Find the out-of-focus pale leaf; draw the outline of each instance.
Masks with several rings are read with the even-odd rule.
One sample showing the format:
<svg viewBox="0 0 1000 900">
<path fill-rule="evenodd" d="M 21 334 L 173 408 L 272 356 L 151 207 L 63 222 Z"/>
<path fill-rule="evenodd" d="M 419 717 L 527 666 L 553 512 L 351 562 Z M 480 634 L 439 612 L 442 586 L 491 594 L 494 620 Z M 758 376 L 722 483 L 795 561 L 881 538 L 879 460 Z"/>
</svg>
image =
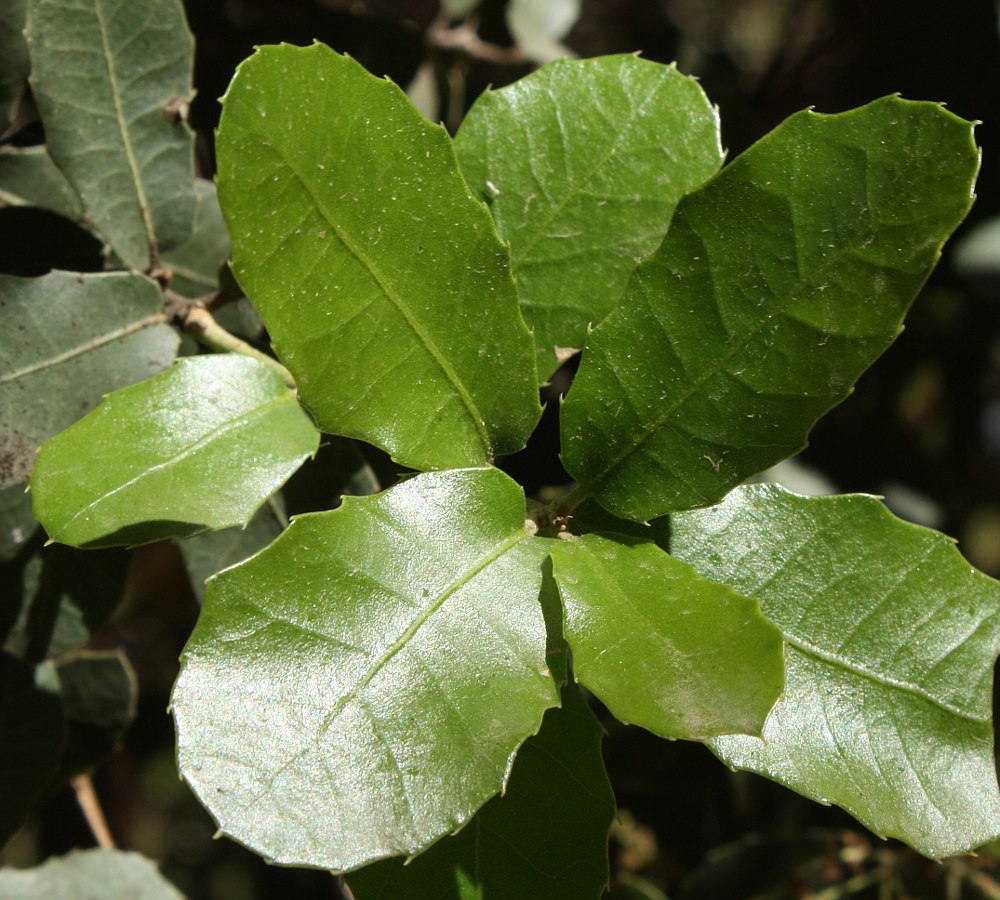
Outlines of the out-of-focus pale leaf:
<svg viewBox="0 0 1000 900">
<path fill-rule="evenodd" d="M 531 337 L 520 315 L 507 252 L 486 209 L 471 196 L 459 172 L 448 134 L 422 117 L 395 85 L 370 75 L 356 62 L 320 44 L 307 48 L 266 46 L 241 65 L 227 92 L 218 137 L 219 193 L 233 242 L 233 271 L 259 311 L 281 359 L 294 374 L 301 398 L 323 430 L 365 440 L 386 450 L 399 462 L 417 469 L 438 469 L 481 464 L 522 447 L 540 415 Z"/>
<path fill-rule="evenodd" d="M 786 639 L 786 691 L 769 717 L 761 737 L 729 736 L 712 741 L 712 747 L 729 765 L 762 773 L 818 801 L 840 805 L 878 834 L 900 838 L 930 857 L 939 857 L 966 852 L 1000 835 L 1000 799 L 994 766 L 992 710 L 993 667 L 1000 647 L 1000 584 L 972 568 L 944 535 L 896 519 L 878 499 L 869 496 L 801 497 L 769 484 L 736 489 L 718 507 L 671 516 L 671 552 L 695 566 L 703 575 L 756 599 Z"/>
<path fill-rule="evenodd" d="M 539 733 L 527 740 L 518 752 L 504 796 L 493 798 L 457 835 L 446 837 L 409 863 L 397 859 L 376 863 L 348 877 L 355 900 L 487 900 L 491 897 L 596 900 L 604 894 L 609 879 L 607 837 L 616 808 L 601 756 L 603 729 L 574 684 L 562 691 L 562 708 L 548 710 Z"/>
<path fill-rule="evenodd" d="M 197 204 L 192 232 L 185 241 L 173 249 L 162 254 L 160 263 L 172 272 L 171 288 L 185 297 L 199 297 L 219 288 L 219 271 L 228 259 L 230 254 L 229 235 L 222 217 L 214 183 L 203 179 L 195 181 Z"/>
<path fill-rule="evenodd" d="M 183 900 L 182 894 L 161 876 L 152 861 L 136 853 L 104 849 L 93 849 L 82 851 L 74 851 L 64 857 L 52 858 L 36 868 L 23 870 L 0 869 L 0 894 L 7 900 L 38 900 L 43 897 L 47 900 Z"/>
<path fill-rule="evenodd" d="M 54 271 L 40 278 L 25 279 L 0 275 L 0 372 L 0 469 L 0 487 L 23 482 L 30 474 L 39 445 L 93 409 L 105 394 L 159 372 L 173 361 L 178 343 L 177 335 L 166 323 L 161 311 L 162 295 L 156 283 L 142 275 L 127 273 L 85 275 Z"/>
<path fill-rule="evenodd" d="M 42 207 L 74 220 L 82 217 L 83 209 L 79 196 L 53 162 L 43 146 L 22 147 L 4 146 L 0 148 L 0 205 L 22 206 L 26 205 Z"/>
<path fill-rule="evenodd" d="M 733 732 L 759 733 L 784 684 L 781 633 L 763 617 L 756 602 L 700 576 L 692 567 L 671 557 L 650 541 L 640 541 L 622 536 L 592 534 L 556 542 L 552 549 L 553 573 L 565 606 L 565 636 L 572 653 L 574 673 L 578 681 L 594 693 L 622 723 L 637 724 L 666 738 L 700 739 Z"/>
<path fill-rule="evenodd" d="M 562 410 L 562 460 L 570 474 L 616 516 L 643 521 L 672 511 L 708 505 L 751 475 L 800 450 L 815 420 L 850 394 L 855 381 L 898 335 L 904 314 L 939 257 L 941 245 L 969 210 L 979 159 L 971 125 L 937 104 L 889 97 L 845 113 L 829 116 L 807 111 L 792 116 L 697 191 L 682 199 L 661 248 L 637 269 L 620 304 L 590 336 L 579 371 Z"/>
<path fill-rule="evenodd" d="M 470 110 L 455 139 L 463 174 L 474 192 L 487 201 L 501 236 L 509 242 L 522 310 L 534 333 L 541 379 L 547 378 L 559 366 L 565 348 L 583 348 L 590 325 L 596 325 L 614 308 L 638 262 L 655 251 L 667 232 L 677 201 L 716 173 L 722 162 L 718 116 L 696 81 L 680 74 L 675 68 L 625 55 L 554 63 L 503 89 L 483 93 Z"/>
<path fill-rule="evenodd" d="M 113 0 L 31 0 L 26 31 L 31 62 L 31 86 L 45 129 L 48 151 L 81 198 L 88 219 L 126 265 L 144 271 L 157 259 L 159 250 L 177 245 L 190 234 L 195 208 L 192 134 L 180 117 L 171 114 L 172 103 L 185 104 L 192 94 L 193 45 L 180 0 L 144 0 L 140 4 Z"/>
<path fill-rule="evenodd" d="M 54 542 L 87 547 L 137 544 L 245 524 L 259 508 L 317 448 L 320 435 L 274 369 L 247 356 L 220 354 L 185 358 L 159 376 L 112 394 L 91 414 L 47 442 L 40 451 L 31 480 L 34 513 Z"/>
<path fill-rule="evenodd" d="M 544 711 L 559 703 L 557 686 L 546 662 L 547 635 L 539 593 L 548 541 L 536 540 L 525 523 L 525 500 L 520 487 L 495 468 L 423 474 L 372 497 L 347 498 L 336 511 L 302 515 L 266 550 L 210 580 L 201 617 L 185 651 L 173 698 L 180 770 L 225 833 L 275 862 L 347 871 L 384 857 L 417 853 L 462 825 L 506 783 L 515 750 L 540 727 Z"/>
<path fill-rule="evenodd" d="M 571 51 L 560 42 L 569 32 L 580 16 L 582 0 L 510 0 L 506 8 L 506 19 L 508 28 L 517 45 L 527 57 L 543 64 L 571 55 Z"/>
</svg>

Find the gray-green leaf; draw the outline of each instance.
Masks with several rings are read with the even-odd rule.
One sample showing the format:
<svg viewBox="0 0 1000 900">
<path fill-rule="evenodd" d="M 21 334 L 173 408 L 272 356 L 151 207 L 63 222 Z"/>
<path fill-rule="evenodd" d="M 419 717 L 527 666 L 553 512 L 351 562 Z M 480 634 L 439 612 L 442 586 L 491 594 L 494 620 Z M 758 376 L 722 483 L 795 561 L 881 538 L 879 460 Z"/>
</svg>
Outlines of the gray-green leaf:
<svg viewBox="0 0 1000 900">
<path fill-rule="evenodd" d="M 0 205 L 20 206 L 29 205 L 47 209 L 74 220 L 80 219 L 84 212 L 79 196 L 53 162 L 44 146 L 18 147 L 9 146 L 0 147 Z"/>
<path fill-rule="evenodd" d="M 294 375 L 302 398 L 325 431 L 363 439 L 386 449 L 398 462 L 422 470 L 481 464 L 522 447 L 540 415 L 531 338 L 518 309 L 508 256 L 486 209 L 471 196 L 460 174 L 447 132 L 422 117 L 395 85 L 370 75 L 357 63 L 318 44 L 308 48 L 263 47 L 240 67 L 226 95 L 218 139 L 220 200 L 233 237 L 233 272 L 265 321 L 279 356 Z"/>
<path fill-rule="evenodd" d="M 586 60 L 555 62 L 501 90 L 480 95 L 456 136 L 456 148 L 466 181 L 489 205 L 501 237 L 509 241 L 523 314 L 534 332 L 542 381 L 554 371 L 566 351 L 584 346 L 589 325 L 599 323 L 616 304 L 638 262 L 655 251 L 665 235 L 678 200 L 712 176 L 723 163 L 717 114 L 696 81 L 680 74 L 675 68 L 625 55 Z"/>
<path fill-rule="evenodd" d="M 383 857 L 416 853 L 463 824 L 505 784 L 516 748 L 540 727 L 544 711 L 558 703 L 558 691 L 546 663 L 546 632 L 539 592 L 548 541 L 535 541 L 525 523 L 525 497 L 517 485 L 497 469 L 470 469 L 420 475 L 376 496 L 346 499 L 337 511 L 301 515 L 269 548 L 210 580 L 201 619 L 186 649 L 173 698 L 181 772 L 226 833 L 274 861 L 347 871 Z"/>
<path fill-rule="evenodd" d="M 317 448 L 320 435 L 274 369 L 246 356 L 226 354 L 184 358 L 156 378 L 113 393 L 90 415 L 46 443 L 40 451 L 31 482 L 34 513 L 54 541 L 79 546 L 131 545 L 245 524 L 257 510 Z"/>
<path fill-rule="evenodd" d="M 759 734 L 784 685 L 781 633 L 762 616 L 756 602 L 700 576 L 688 565 L 669 556 L 654 543 L 618 535 L 592 534 L 558 541 L 552 548 L 554 575 L 565 606 L 565 635 L 572 652 L 575 677 L 601 700 L 621 722 L 639 725 L 666 738 L 700 739 L 735 732 Z"/>
<path fill-rule="evenodd" d="M 172 274 L 171 288 L 184 296 L 195 298 L 206 294 L 219 288 L 219 272 L 230 256 L 230 244 L 228 232 L 221 213 L 214 183 L 203 178 L 195 181 L 197 205 L 192 232 L 184 242 L 161 256 L 161 262 Z"/>
<path fill-rule="evenodd" d="M 905 312 L 939 256 L 941 245 L 969 210 L 979 157 L 970 125 L 937 104 L 889 97 L 840 115 L 796 114 L 732 163 L 702 189 L 682 199 L 661 249 L 637 270 L 619 307 L 592 333 L 577 377 L 563 409 L 563 461 L 568 471 L 616 515 L 641 521 L 672 511 L 709 505 L 750 475 L 801 449 L 815 420 L 850 393 L 856 379 L 898 335 Z"/>
<path fill-rule="evenodd" d="M 162 294 L 155 282 L 141 275 L 128 273 L 84 275 L 56 271 L 40 278 L 26 279 L 0 275 L 0 332 L 7 337 L 0 345 L 0 431 L 0 487 L 25 481 L 30 474 L 39 445 L 95 407 L 104 394 L 160 372 L 173 361 L 179 339 L 161 312 Z"/>
<path fill-rule="evenodd" d="M 766 616 L 780 628 L 786 639 L 786 692 L 768 719 L 762 736 L 718 738 L 711 746 L 728 764 L 769 776 L 814 799 L 842 806 L 878 834 L 899 837 L 930 857 L 963 853 L 1000 835 L 1000 802 L 993 759 L 992 692 L 993 665 L 1000 647 L 1000 584 L 972 568 L 944 535 L 895 519 L 875 497 L 862 496 L 802 498 L 770 484 L 739 488 L 715 508 L 672 516 L 671 550 L 707 576 L 758 600 Z"/>
<path fill-rule="evenodd" d="M 106 0 L 33 0 L 29 10 L 27 32 L 33 93 L 44 125 L 49 153 L 81 197 L 89 220 L 127 266 L 144 271 L 157 260 L 159 250 L 181 243 L 190 234 L 195 208 L 192 135 L 185 123 L 170 114 L 171 101 L 186 102 L 192 95 L 193 44 L 179 0 L 145 0 L 141 4 Z"/>
</svg>

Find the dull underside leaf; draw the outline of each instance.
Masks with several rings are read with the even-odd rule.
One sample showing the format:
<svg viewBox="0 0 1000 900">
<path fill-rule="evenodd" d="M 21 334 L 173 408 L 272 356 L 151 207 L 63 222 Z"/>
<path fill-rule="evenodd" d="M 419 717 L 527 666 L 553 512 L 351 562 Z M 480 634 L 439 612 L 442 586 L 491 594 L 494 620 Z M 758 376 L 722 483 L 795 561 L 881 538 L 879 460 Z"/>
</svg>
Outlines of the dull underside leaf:
<svg viewBox="0 0 1000 900">
<path fill-rule="evenodd" d="M 79 220 L 84 213 L 79 196 L 53 162 L 44 146 L 19 147 L 7 146 L 0 147 L 0 206 L 36 206 L 50 210 L 73 220 Z"/>
<path fill-rule="evenodd" d="M 126 265 L 143 271 L 156 261 L 159 251 L 183 241 L 190 232 L 195 209 L 193 178 L 193 137 L 184 122 L 169 114 L 170 101 L 187 101 L 192 94 L 193 45 L 179 0 L 145 0 L 141 3 L 124 3 L 111 0 L 32 0 L 27 27 L 33 94 L 43 121 L 49 153 L 81 197 L 88 219 Z"/>
<path fill-rule="evenodd" d="M 41 450 L 31 481 L 34 513 L 53 541 L 78 546 L 131 545 L 245 524 L 258 509 L 317 448 L 320 435 L 275 370 L 249 357 L 223 354 L 184 358 L 158 377 L 111 394 L 93 413 L 46 443 Z"/>
<path fill-rule="evenodd" d="M 507 253 L 485 208 L 468 193 L 446 131 L 422 118 L 397 87 L 366 72 L 358 63 L 319 44 L 308 48 L 264 47 L 241 65 L 226 94 L 218 138 L 220 200 L 233 238 L 233 271 L 266 324 L 279 357 L 294 374 L 301 397 L 323 430 L 366 440 L 387 450 L 398 462 L 421 470 L 478 465 L 522 447 L 540 415 L 531 338 L 519 311 Z"/>
<path fill-rule="evenodd" d="M 548 710 L 539 733 L 526 741 L 519 751 L 503 796 L 494 798 L 456 835 L 444 838 L 411 862 L 396 859 L 375 863 L 348 877 L 355 900 L 487 900 L 491 897 L 596 900 L 603 895 L 609 878 L 607 838 L 616 803 L 600 756 L 603 729 L 574 684 L 562 690 L 562 708 Z"/>
<path fill-rule="evenodd" d="M 230 243 L 227 229 L 222 217 L 214 183 L 204 179 L 197 179 L 195 183 L 197 206 L 191 234 L 183 243 L 162 254 L 161 263 L 172 273 L 171 288 L 184 296 L 193 298 L 202 296 L 218 289 L 220 268 L 228 261 L 230 253 Z"/>
<path fill-rule="evenodd" d="M 756 602 L 700 576 L 688 565 L 669 556 L 654 543 L 618 535 L 592 534 L 558 541 L 552 550 L 554 575 L 565 607 L 565 636 L 570 646 L 576 679 L 595 694 L 621 722 L 639 725 L 666 738 L 700 739 L 732 732 L 759 733 L 783 686 L 782 635 L 761 614 Z"/>
<path fill-rule="evenodd" d="M 505 88 L 480 94 L 456 135 L 456 149 L 464 176 L 474 192 L 487 202 L 502 238 L 509 241 L 522 312 L 534 332 L 541 380 L 550 376 L 560 363 L 558 348 L 583 348 L 589 325 L 599 323 L 617 302 L 638 262 L 652 253 L 662 241 L 678 200 L 712 176 L 723 162 L 717 114 L 696 81 L 680 74 L 676 69 L 628 54 L 594 59 L 557 61 Z"/>
<path fill-rule="evenodd" d="M 163 296 L 155 282 L 138 274 L 124 273 L 85 275 L 56 271 L 40 278 L 28 279 L 0 275 L 0 333 L 6 336 L 0 344 L 0 420 L 0 487 L 28 479 L 40 444 L 94 408 L 105 394 L 155 374 L 173 362 L 179 339 L 160 311 Z"/>
<path fill-rule="evenodd" d="M 523 491 L 501 471 L 487 468 L 422 474 L 376 496 L 347 498 L 337 511 L 302 515 L 266 550 L 210 580 L 201 617 L 186 650 L 173 697 L 180 771 L 227 834 L 275 862 L 347 871 L 383 857 L 414 854 L 463 824 L 505 784 L 515 750 L 540 727 L 544 710 L 558 704 L 558 690 L 546 662 L 546 632 L 539 592 L 548 541 L 536 541 L 526 525 Z"/>
<path fill-rule="evenodd" d="M 807 111 L 794 115 L 679 204 L 664 244 L 636 271 L 618 308 L 591 334 L 580 369 L 562 411 L 562 457 L 568 471 L 613 514 L 641 521 L 672 511 L 708 505 L 752 474 L 801 449 L 815 420 L 850 393 L 856 380 L 898 335 L 903 315 L 940 255 L 940 246 L 969 210 L 979 157 L 970 125 L 936 104 L 889 97 L 844 114 L 822 115 Z"/>
<path fill-rule="evenodd" d="M 1000 802 L 993 760 L 992 675 L 1000 643 L 1000 584 L 972 568 L 944 535 L 897 520 L 878 499 L 864 495 L 803 498 L 771 484 L 738 488 L 718 507 L 672 516 L 671 552 L 695 566 L 703 575 L 755 598 L 786 639 L 786 692 L 769 717 L 761 737 L 731 736 L 712 741 L 712 749 L 731 765 L 765 774 L 818 801 L 839 804 L 878 834 L 900 838 L 930 857 L 963 853 L 1000 835 Z"/>
</svg>

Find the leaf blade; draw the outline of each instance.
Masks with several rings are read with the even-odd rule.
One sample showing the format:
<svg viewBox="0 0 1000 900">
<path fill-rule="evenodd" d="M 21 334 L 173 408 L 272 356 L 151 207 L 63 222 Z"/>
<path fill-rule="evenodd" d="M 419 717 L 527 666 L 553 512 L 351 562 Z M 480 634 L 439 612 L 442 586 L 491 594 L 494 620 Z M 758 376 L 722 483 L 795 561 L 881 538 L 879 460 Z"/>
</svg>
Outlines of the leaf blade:
<svg viewBox="0 0 1000 900">
<path fill-rule="evenodd" d="M 576 679 L 594 693 L 622 723 L 637 724 L 663 737 L 696 740 L 732 732 L 759 733 L 783 686 L 782 636 L 761 614 L 756 602 L 702 578 L 689 566 L 669 556 L 653 543 L 617 535 L 591 534 L 559 542 L 552 550 L 554 573 L 564 603 L 566 639 L 572 649 Z"/>
<path fill-rule="evenodd" d="M 98 0 L 38 0 L 31 4 L 26 31 L 31 62 L 31 86 L 45 126 L 49 153 L 81 197 L 89 220 L 128 267 L 145 272 L 156 260 L 160 249 L 180 243 L 190 232 L 195 209 L 192 134 L 182 122 L 170 121 L 164 110 L 173 99 L 187 100 L 192 94 L 193 43 L 178 0 L 157 0 L 137 6 Z"/>
<path fill-rule="evenodd" d="M 319 434 L 275 371 L 256 360 L 232 354 L 187 357 L 157 377 L 111 394 L 92 414 L 52 439 L 41 449 L 31 481 L 35 515 L 55 542 L 91 547 L 141 543 L 245 524 L 259 507 L 318 448 Z"/>
<path fill-rule="evenodd" d="M 384 448 L 398 461 L 422 470 L 481 464 L 522 446 L 540 414 L 532 366 L 531 339 L 518 311 L 506 252 L 485 209 L 468 194 L 445 131 L 425 121 L 396 87 L 365 72 L 357 63 L 318 44 L 308 48 L 267 47 L 242 63 L 227 93 L 219 136 L 219 194 L 233 240 L 234 273 L 268 325 L 277 353 L 295 376 L 302 398 L 325 431 L 363 439 Z"/>
<path fill-rule="evenodd" d="M 993 663 L 1000 648 L 1000 585 L 967 564 L 945 536 L 896 520 L 875 498 L 860 496 L 802 498 L 770 484 L 738 489 L 716 508 L 672 516 L 672 551 L 708 576 L 758 599 L 766 615 L 786 634 L 787 690 L 766 724 L 763 739 L 726 737 L 713 742 L 712 749 L 730 764 L 767 775 L 812 798 L 842 806 L 876 833 L 898 837 L 932 858 L 969 851 L 1000 833 L 1000 800 L 994 768 L 991 693 Z M 722 558 L 732 551 L 734 563 Z"/>
<path fill-rule="evenodd" d="M 544 710 L 558 703 L 558 690 L 545 662 L 546 631 L 538 594 L 546 543 L 534 541 L 525 525 L 523 492 L 497 469 L 473 469 L 420 475 L 377 496 L 346 499 L 337 511 L 299 516 L 270 548 L 210 581 L 201 620 L 188 646 L 172 703 L 178 731 L 180 770 L 226 833 L 279 863 L 348 870 L 386 856 L 416 853 L 463 823 L 504 784 L 514 749 L 540 726 Z"/>
<path fill-rule="evenodd" d="M 902 317 L 939 256 L 941 245 L 968 210 L 979 157 L 970 125 L 937 105 L 888 97 L 847 113 L 825 116 L 806 111 L 789 119 L 680 204 L 662 248 L 636 271 L 623 303 L 593 333 L 563 416 L 563 460 L 568 470 L 614 514 L 641 521 L 672 511 L 708 505 L 753 473 L 801 449 L 815 420 L 849 394 L 856 379 L 898 334 Z M 616 405 L 602 398 L 620 394 Z"/>
<path fill-rule="evenodd" d="M 561 362 L 557 349 L 583 348 L 589 326 L 602 320 L 618 301 L 637 262 L 651 254 L 662 241 L 678 200 L 712 176 L 722 163 L 718 116 L 697 83 L 670 67 L 628 55 L 554 62 L 506 88 L 481 94 L 465 118 L 455 140 L 463 174 L 475 193 L 487 201 L 501 237 L 509 241 L 522 310 L 535 335 L 541 381 L 546 379 Z"/>
</svg>

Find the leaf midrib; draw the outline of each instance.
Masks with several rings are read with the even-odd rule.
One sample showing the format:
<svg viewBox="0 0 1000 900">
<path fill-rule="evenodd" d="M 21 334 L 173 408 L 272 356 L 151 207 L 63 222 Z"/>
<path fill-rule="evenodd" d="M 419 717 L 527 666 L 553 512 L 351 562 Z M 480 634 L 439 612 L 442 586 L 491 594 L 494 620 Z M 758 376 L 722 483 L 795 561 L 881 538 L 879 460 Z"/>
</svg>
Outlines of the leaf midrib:
<svg viewBox="0 0 1000 900">
<path fill-rule="evenodd" d="M 158 313 L 144 319 L 133 322 L 101 335 L 54 356 L 15 370 L 0 376 L 0 385 L 30 376 L 44 370 L 64 363 L 149 327 L 167 323 L 167 317 L 162 313 Z"/>
<path fill-rule="evenodd" d="M 384 296 L 400 314 L 445 378 L 452 386 L 463 405 L 485 452 L 486 460 L 491 461 L 495 454 L 492 440 L 478 406 L 452 366 L 402 298 L 395 293 L 381 271 L 346 232 L 335 217 L 326 209 L 307 178 L 297 168 L 281 147 L 270 141 L 271 136 L 253 132 L 255 137 L 275 153 L 304 189 L 314 207 L 322 216 L 345 249 L 355 258 L 376 283 Z"/>
<path fill-rule="evenodd" d="M 108 74 L 115 110 L 115 119 L 120 133 L 125 154 L 145 229 L 150 252 L 155 259 L 157 249 L 156 235 L 138 164 L 134 153 L 125 115 L 113 57 L 108 41 L 108 31 L 103 11 L 103 0 L 96 0 L 94 7 L 102 43 L 102 51 Z"/>
</svg>

